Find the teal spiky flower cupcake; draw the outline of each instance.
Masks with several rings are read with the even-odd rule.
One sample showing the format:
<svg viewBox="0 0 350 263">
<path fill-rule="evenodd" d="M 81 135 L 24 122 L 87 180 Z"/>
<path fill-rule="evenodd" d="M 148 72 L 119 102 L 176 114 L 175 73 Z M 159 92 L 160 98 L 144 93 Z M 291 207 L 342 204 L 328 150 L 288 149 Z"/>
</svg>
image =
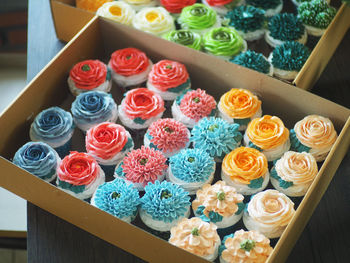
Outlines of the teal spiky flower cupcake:
<svg viewBox="0 0 350 263">
<path fill-rule="evenodd" d="M 243 66 L 262 73 L 267 74 L 271 76 L 273 75 L 273 69 L 271 64 L 267 59 L 267 58 L 260 53 L 256 53 L 255 51 L 249 50 L 241 53 L 230 60 L 230 62 Z"/>
<path fill-rule="evenodd" d="M 271 17 L 281 12 L 281 11 L 283 7 L 283 1 L 281 0 L 246 0 L 246 5 L 250 5 L 255 7 L 263 9 L 265 12 L 265 16 L 270 17 Z"/>
<path fill-rule="evenodd" d="M 240 6 L 230 11 L 226 14 L 225 18 L 229 20 L 228 25 L 235 28 L 238 33 L 246 40 L 251 41 L 260 39 L 265 33 L 264 27 L 265 19 L 265 11 L 259 8 L 256 8 L 252 6 Z"/>
<path fill-rule="evenodd" d="M 179 44 L 183 45 L 196 50 L 200 50 L 201 49 L 202 39 L 201 35 L 192 31 L 188 29 L 181 29 L 179 30 L 175 30 L 171 31 L 163 36 L 163 38 L 169 41 Z"/>
<path fill-rule="evenodd" d="M 336 15 L 336 8 L 329 6 L 325 0 L 314 0 L 310 2 L 305 2 L 301 4 L 298 8 L 298 16 L 304 24 L 308 33 L 309 34 L 315 36 L 320 36 L 324 33 L 328 26 Z"/>
<path fill-rule="evenodd" d="M 287 41 L 296 41 L 302 44 L 305 44 L 307 40 L 307 33 L 305 28 L 302 22 L 298 18 L 298 17 L 293 14 L 289 13 L 281 13 L 283 14 L 278 14 L 274 16 L 269 20 L 268 25 L 268 30 L 265 35 L 265 40 L 270 46 L 275 47 L 284 43 Z"/>
<path fill-rule="evenodd" d="M 284 79 L 289 80 L 293 80 L 301 69 L 308 58 L 310 54 L 310 50 L 302 44 L 298 42 L 291 41 L 287 41 L 287 42 L 281 45 L 276 47 L 270 55 L 269 59 L 272 64 L 273 68 L 273 72 L 274 76 Z"/>
</svg>

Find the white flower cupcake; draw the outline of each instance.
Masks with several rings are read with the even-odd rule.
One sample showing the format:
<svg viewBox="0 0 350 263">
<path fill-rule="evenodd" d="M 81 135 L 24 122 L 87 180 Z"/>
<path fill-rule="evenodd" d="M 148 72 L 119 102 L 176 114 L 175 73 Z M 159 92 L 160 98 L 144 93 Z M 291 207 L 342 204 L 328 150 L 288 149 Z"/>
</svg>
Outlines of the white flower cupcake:
<svg viewBox="0 0 350 263">
<path fill-rule="evenodd" d="M 121 0 L 119 1 L 124 2 L 132 6 L 135 11 L 138 11 L 142 9 L 143 8 L 149 7 L 153 7 L 157 5 L 158 3 L 158 1 L 156 0 Z"/>
<path fill-rule="evenodd" d="M 127 25 L 131 25 L 133 19 L 135 15 L 135 11 L 134 10 L 130 5 L 122 1 L 115 1 L 111 2 L 108 2 L 104 4 L 97 10 L 96 15 L 104 17 L 112 20 L 119 23 Z"/>
<path fill-rule="evenodd" d="M 280 237 L 287 226 L 291 220 L 295 213 L 294 204 L 285 194 L 281 193 L 276 190 L 265 190 L 265 191 L 258 193 L 252 197 L 250 201 L 246 207 L 246 211 L 244 212 L 243 219 L 244 224 L 248 230 L 256 230 L 264 235 L 269 238 L 275 238 Z"/>
</svg>

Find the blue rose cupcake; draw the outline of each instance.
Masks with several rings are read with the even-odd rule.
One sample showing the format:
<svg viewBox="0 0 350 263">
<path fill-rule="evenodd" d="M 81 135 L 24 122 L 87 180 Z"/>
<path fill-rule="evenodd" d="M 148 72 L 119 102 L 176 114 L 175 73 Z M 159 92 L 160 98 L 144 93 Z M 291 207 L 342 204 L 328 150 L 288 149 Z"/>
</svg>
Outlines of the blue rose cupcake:
<svg viewBox="0 0 350 263">
<path fill-rule="evenodd" d="M 101 185 L 97 188 L 91 199 L 91 204 L 96 207 L 124 221 L 129 223 L 134 220 L 137 214 L 139 203 L 140 205 L 140 199 L 138 190 L 131 185 L 126 183 L 123 179 L 115 179 L 114 181 L 108 182 Z"/>
<path fill-rule="evenodd" d="M 34 121 L 31 125 L 30 130 L 30 137 L 32 141 L 41 141 L 46 143 L 55 149 L 61 158 L 68 154 L 71 146 L 71 140 L 74 130 L 74 125 L 72 115 L 68 112 L 58 107 L 52 107 L 43 111 L 37 115 Z"/>
<path fill-rule="evenodd" d="M 91 91 L 79 94 L 72 104 L 71 109 L 72 114 L 74 122 L 78 128 L 85 132 L 92 127 L 102 122 L 116 122 L 118 115 L 117 105 L 110 94 L 100 91 Z"/>
<path fill-rule="evenodd" d="M 149 183 L 145 188 L 145 195 L 141 199 L 140 217 L 145 224 L 152 229 L 163 232 L 170 231 L 170 229 L 183 219 L 189 217 L 190 213 L 190 197 L 186 191 L 178 185 L 165 181 L 161 182 L 155 180 L 155 184 Z"/>
<path fill-rule="evenodd" d="M 192 135 L 191 139 L 194 148 L 203 150 L 207 152 L 212 157 L 214 157 L 215 161 L 220 162 L 223 160 L 224 156 L 239 146 L 241 145 L 242 135 L 239 131 L 239 124 L 235 123 L 231 124 L 224 120 L 220 118 L 211 117 L 209 118 L 204 118 L 192 129 L 191 134 Z"/>
<path fill-rule="evenodd" d="M 169 166 L 167 174 L 167 180 L 182 187 L 192 195 L 205 184 L 209 184 L 213 181 L 216 165 L 214 159 L 205 151 L 201 149 L 185 149 L 180 152 L 169 159 Z"/>
<path fill-rule="evenodd" d="M 42 179 L 48 182 L 53 181 L 56 177 L 56 169 L 60 159 L 56 151 L 51 147 L 45 143 L 41 142 L 28 142 L 19 149 L 15 154 L 13 161 L 14 164 L 29 172 Z"/>
</svg>

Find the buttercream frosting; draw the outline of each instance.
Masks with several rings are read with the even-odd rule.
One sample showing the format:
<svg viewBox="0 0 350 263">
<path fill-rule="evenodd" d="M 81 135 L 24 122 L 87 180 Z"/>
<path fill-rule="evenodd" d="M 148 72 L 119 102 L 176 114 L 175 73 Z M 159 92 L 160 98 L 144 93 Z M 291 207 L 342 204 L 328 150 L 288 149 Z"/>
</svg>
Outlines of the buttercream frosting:
<svg viewBox="0 0 350 263">
<path fill-rule="evenodd" d="M 131 25 L 133 19 L 135 15 L 135 12 L 131 5 L 127 4 L 126 2 L 120 1 L 112 1 L 114 2 L 109 2 L 104 4 L 97 10 L 96 15 L 104 17 L 112 20 L 119 23 L 127 25 Z"/>
</svg>

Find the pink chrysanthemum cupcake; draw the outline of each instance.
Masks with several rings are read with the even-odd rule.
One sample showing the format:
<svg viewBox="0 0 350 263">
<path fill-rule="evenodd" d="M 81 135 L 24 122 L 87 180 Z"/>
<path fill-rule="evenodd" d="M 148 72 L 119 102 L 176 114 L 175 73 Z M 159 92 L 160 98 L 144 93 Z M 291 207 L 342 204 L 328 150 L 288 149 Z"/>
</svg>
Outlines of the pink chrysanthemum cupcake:
<svg viewBox="0 0 350 263">
<path fill-rule="evenodd" d="M 174 119 L 181 122 L 189 128 L 193 128 L 195 124 L 196 125 L 198 121 L 205 117 L 211 116 L 215 116 L 216 108 L 216 103 L 215 99 L 211 95 L 207 94 L 205 90 L 198 89 L 196 90 L 189 90 L 176 98 L 171 108 Z"/>
<path fill-rule="evenodd" d="M 152 148 L 159 150 L 167 157 L 172 156 L 177 153 L 181 150 L 188 147 L 190 143 L 190 133 L 186 126 L 180 122 L 169 118 L 164 119 L 160 119 L 157 121 L 152 123 L 148 129 L 144 137 L 144 146 Z"/>
<path fill-rule="evenodd" d="M 167 169 L 166 158 L 160 151 L 142 146 L 140 149 L 137 149 L 130 152 L 127 155 L 123 160 L 117 167 L 114 175 L 116 178 L 120 178 L 134 185 L 134 187 L 141 191 L 145 189 L 144 188 L 149 182 L 154 183 L 156 180 L 161 181 L 164 179 L 166 170 Z"/>
</svg>

